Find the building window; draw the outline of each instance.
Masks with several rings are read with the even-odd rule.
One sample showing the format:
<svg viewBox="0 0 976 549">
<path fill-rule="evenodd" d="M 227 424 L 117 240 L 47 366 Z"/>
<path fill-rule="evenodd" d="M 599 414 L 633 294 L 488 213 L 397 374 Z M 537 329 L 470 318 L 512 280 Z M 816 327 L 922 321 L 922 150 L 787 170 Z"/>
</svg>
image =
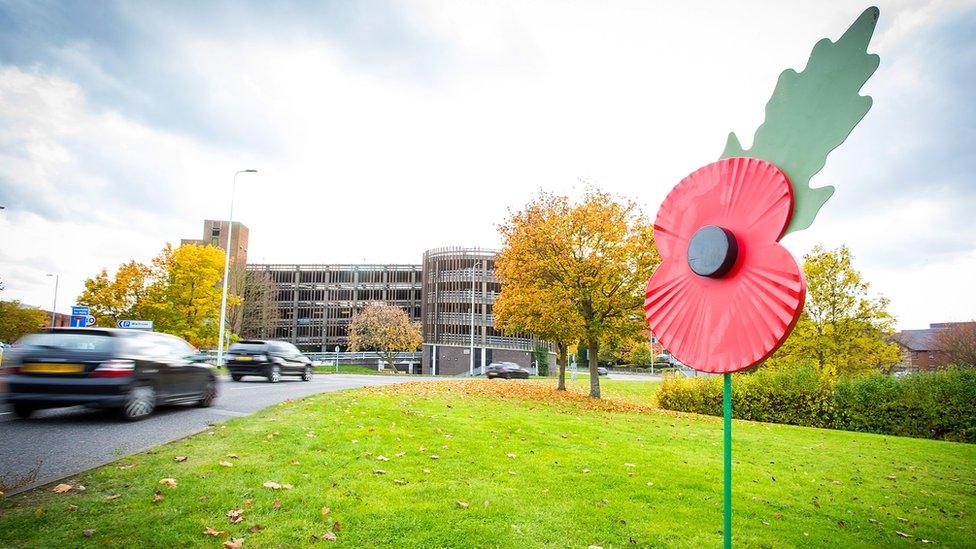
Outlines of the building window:
<svg viewBox="0 0 976 549">
<path fill-rule="evenodd" d="M 928 355 L 928 357 L 930 360 L 934 360 L 935 358 L 935 354 L 934 352 L 930 352 Z"/>
<path fill-rule="evenodd" d="M 219 237 L 220 235 L 220 227 L 216 226 L 212 227 L 211 234 L 212 237 Z"/>
</svg>

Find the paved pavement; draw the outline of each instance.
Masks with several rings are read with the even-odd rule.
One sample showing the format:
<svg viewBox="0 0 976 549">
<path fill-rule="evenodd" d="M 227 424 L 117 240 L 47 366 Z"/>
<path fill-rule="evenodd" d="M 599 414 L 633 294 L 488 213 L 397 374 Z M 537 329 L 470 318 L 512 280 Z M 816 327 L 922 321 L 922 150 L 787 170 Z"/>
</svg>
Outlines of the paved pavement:
<svg viewBox="0 0 976 549">
<path fill-rule="evenodd" d="M 664 378 L 659 374 L 651 374 L 629 373 L 618 373 L 610 372 L 606 377 L 612 380 L 642 381 L 660 381 Z"/>
<path fill-rule="evenodd" d="M 235 383 L 222 378 L 217 402 L 210 409 L 181 406 L 160 408 L 149 418 L 136 422 L 124 422 L 105 411 L 74 407 L 39 411 L 27 421 L 19 421 L 5 408 L 0 407 L 0 483 L 12 485 L 36 472 L 35 479 L 11 491 L 8 495 L 65 477 L 203 430 L 210 425 L 235 417 L 247 415 L 279 402 L 323 392 L 425 379 L 418 376 L 331 375 L 316 375 L 311 382 L 293 381 L 287 378 L 275 385 L 258 378 L 245 378 L 243 382 Z"/>
</svg>

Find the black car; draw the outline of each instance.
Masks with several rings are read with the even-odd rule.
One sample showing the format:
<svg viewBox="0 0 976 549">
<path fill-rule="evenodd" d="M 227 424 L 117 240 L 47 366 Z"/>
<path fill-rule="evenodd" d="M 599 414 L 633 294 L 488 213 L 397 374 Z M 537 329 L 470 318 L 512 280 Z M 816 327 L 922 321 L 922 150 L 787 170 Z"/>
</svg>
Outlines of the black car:
<svg viewBox="0 0 976 549">
<path fill-rule="evenodd" d="M 489 379 L 498 378 L 508 379 L 517 378 L 529 379 L 530 372 L 513 363 L 507 362 L 500 362 L 496 363 L 491 363 L 485 370 L 486 375 Z"/>
<path fill-rule="evenodd" d="M 312 381 L 313 369 L 311 360 L 305 356 L 291 343 L 271 340 L 244 340 L 234 344 L 229 348 L 226 363 L 233 381 L 240 381 L 243 377 L 248 375 L 265 377 L 270 382 L 277 383 L 283 375 L 291 375 L 300 376 L 303 381 Z"/>
<path fill-rule="evenodd" d="M 57 328 L 44 332 L 25 336 L 5 353 L 3 363 L 8 389 L 7 399 L 18 417 L 27 418 L 37 409 L 82 405 L 117 409 L 122 417 L 129 420 L 141 419 L 151 414 L 158 404 L 192 404 L 205 407 L 212 405 L 217 396 L 217 375 L 211 366 L 193 361 L 196 350 L 181 338 L 161 333 L 97 328 Z"/>
</svg>

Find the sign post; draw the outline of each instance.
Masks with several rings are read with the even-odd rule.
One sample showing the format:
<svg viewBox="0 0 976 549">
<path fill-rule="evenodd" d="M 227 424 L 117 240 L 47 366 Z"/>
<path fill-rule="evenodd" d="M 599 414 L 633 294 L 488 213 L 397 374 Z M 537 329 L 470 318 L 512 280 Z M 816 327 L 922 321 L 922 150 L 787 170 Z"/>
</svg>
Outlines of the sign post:
<svg viewBox="0 0 976 549">
<path fill-rule="evenodd" d="M 336 372 L 338 375 L 339 371 L 339 358 L 340 346 L 337 345 L 335 348 L 335 362 Z"/>
</svg>

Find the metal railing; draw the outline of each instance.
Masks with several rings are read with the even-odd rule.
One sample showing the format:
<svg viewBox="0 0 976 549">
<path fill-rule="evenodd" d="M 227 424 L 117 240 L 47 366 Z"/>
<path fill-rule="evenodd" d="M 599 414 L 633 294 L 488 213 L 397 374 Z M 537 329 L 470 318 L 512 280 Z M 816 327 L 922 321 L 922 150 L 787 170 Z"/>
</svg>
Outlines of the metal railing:
<svg viewBox="0 0 976 549">
<path fill-rule="evenodd" d="M 470 313 L 439 313 L 438 318 L 438 323 L 443 324 L 466 325 L 470 324 L 472 319 Z M 484 316 L 480 314 L 474 314 L 474 320 L 475 325 L 494 326 L 494 316 L 490 313 Z"/>
<path fill-rule="evenodd" d="M 497 336 L 491 336 L 483 338 L 476 334 L 474 344 L 477 347 L 487 347 L 529 351 L 533 350 L 537 345 L 549 348 L 546 343 L 528 338 L 521 338 Z M 442 344 L 466 347 L 470 345 L 470 336 L 461 334 L 440 334 L 437 339 L 436 343 L 426 342 L 427 345 L 434 344 Z"/>
<path fill-rule="evenodd" d="M 437 294 L 437 300 L 440 302 L 450 302 L 450 301 L 467 303 L 471 301 L 473 292 L 476 303 L 494 303 L 499 292 L 490 291 L 486 293 L 479 291 L 472 292 L 471 290 L 455 290 L 453 291 L 442 291 Z M 433 298 L 428 301 L 433 303 Z"/>
<path fill-rule="evenodd" d="M 379 359 L 375 352 L 308 352 L 304 355 L 315 361 L 321 361 L 334 363 L 337 358 L 341 363 L 364 362 L 368 361 L 375 362 Z M 398 363 L 403 362 L 420 362 L 423 353 L 419 352 L 404 352 L 396 353 L 394 361 Z"/>
</svg>

